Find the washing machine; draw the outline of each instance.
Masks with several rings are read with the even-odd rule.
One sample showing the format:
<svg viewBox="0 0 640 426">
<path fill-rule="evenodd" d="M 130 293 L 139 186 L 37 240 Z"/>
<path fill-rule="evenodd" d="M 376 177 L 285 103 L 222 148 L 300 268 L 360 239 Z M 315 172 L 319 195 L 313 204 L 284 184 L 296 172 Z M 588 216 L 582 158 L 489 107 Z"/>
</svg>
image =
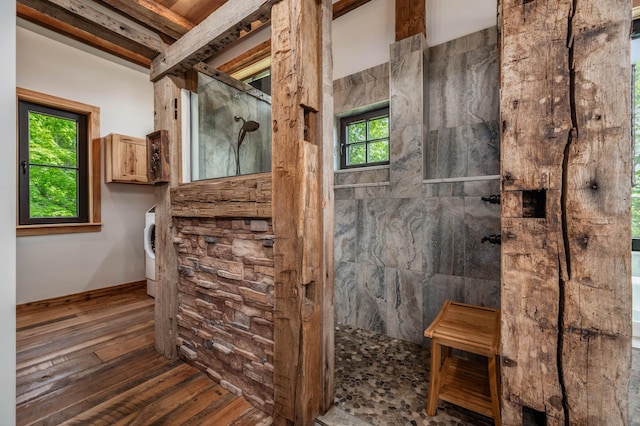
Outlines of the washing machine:
<svg viewBox="0 0 640 426">
<path fill-rule="evenodd" d="M 147 287 L 147 294 L 155 298 L 156 292 L 155 259 L 155 206 L 154 206 L 148 210 L 145 215 L 144 242 L 145 260 Z"/>
</svg>

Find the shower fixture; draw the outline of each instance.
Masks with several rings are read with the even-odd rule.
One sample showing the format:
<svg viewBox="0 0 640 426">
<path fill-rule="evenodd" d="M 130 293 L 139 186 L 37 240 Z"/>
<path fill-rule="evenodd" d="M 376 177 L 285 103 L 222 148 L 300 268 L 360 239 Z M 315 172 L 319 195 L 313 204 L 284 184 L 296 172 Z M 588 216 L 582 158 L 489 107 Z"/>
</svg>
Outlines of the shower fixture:
<svg viewBox="0 0 640 426">
<path fill-rule="evenodd" d="M 242 126 L 239 131 L 237 140 L 236 155 L 236 175 L 240 175 L 240 156 L 239 158 L 240 151 L 240 147 L 247 133 L 253 132 L 259 129 L 260 126 L 258 122 L 250 120 L 248 121 L 240 116 L 234 116 L 234 121 L 237 122 L 242 121 Z"/>
</svg>

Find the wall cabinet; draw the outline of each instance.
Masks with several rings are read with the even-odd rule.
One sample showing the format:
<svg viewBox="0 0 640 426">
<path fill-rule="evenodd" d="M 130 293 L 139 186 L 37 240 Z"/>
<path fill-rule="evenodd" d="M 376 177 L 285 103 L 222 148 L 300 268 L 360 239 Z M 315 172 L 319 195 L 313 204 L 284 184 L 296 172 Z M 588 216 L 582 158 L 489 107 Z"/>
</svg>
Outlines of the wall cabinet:
<svg viewBox="0 0 640 426">
<path fill-rule="evenodd" d="M 105 182 L 110 183 L 114 182 L 123 183 L 149 184 L 147 177 L 147 154 L 146 139 L 112 133 L 102 138 L 104 146 L 105 160 Z"/>
</svg>

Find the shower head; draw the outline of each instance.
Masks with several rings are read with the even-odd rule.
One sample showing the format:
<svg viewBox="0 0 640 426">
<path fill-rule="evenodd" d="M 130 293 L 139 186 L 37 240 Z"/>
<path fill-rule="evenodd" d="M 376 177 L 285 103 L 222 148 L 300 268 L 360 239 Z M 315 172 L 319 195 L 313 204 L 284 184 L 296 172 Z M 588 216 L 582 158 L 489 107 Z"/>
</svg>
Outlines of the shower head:
<svg viewBox="0 0 640 426">
<path fill-rule="evenodd" d="M 251 121 L 247 121 L 243 124 L 242 129 L 247 132 L 253 132 L 259 129 L 260 125 L 258 122 L 250 120 Z"/>
<path fill-rule="evenodd" d="M 238 122 L 242 121 L 243 124 L 241 128 L 241 132 L 245 133 L 248 132 L 253 132 L 259 129 L 260 126 L 258 122 L 250 120 L 246 121 L 243 117 L 239 116 L 234 116 L 234 121 Z"/>
<path fill-rule="evenodd" d="M 260 125 L 258 122 L 252 120 L 246 121 L 243 117 L 239 116 L 234 116 L 234 121 L 237 122 L 242 121 L 242 126 L 239 131 L 238 135 L 236 153 L 236 175 L 240 175 L 240 147 L 246 135 L 246 133 L 253 132 L 259 129 Z"/>
</svg>

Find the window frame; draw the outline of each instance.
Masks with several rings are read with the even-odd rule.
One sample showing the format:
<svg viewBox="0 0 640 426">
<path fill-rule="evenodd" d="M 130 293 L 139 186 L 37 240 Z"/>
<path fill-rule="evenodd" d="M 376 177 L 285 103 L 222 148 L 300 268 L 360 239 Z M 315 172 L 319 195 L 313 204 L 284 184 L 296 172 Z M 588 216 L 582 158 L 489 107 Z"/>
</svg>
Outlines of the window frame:
<svg viewBox="0 0 640 426">
<path fill-rule="evenodd" d="M 389 126 L 390 124 L 389 105 L 383 107 L 356 114 L 341 117 L 339 121 L 339 141 L 340 145 L 339 149 L 340 163 L 340 169 L 343 170 L 363 168 L 390 164 L 390 157 L 388 160 L 379 162 L 371 162 L 367 161 L 363 164 L 351 165 L 347 165 L 347 146 L 349 145 L 347 142 L 347 127 L 352 123 L 361 121 L 365 121 L 386 116 L 389 120 Z M 376 139 L 368 140 L 368 134 L 364 143 L 366 147 L 367 156 L 368 158 L 368 144 L 379 141 L 382 139 Z M 390 135 L 388 135 L 389 153 L 390 155 Z"/>
<path fill-rule="evenodd" d="M 16 88 L 16 111 L 19 111 L 19 106 L 21 101 L 56 109 L 64 110 L 86 116 L 87 125 L 86 144 L 85 143 L 87 169 L 86 173 L 87 191 L 87 211 L 86 220 L 75 222 L 62 222 L 48 223 L 20 224 L 20 185 L 17 186 L 16 195 L 17 199 L 16 226 L 16 236 L 44 235 L 92 232 L 100 232 L 102 225 L 101 221 L 100 154 L 99 121 L 99 108 L 94 106 L 57 97 L 22 88 Z M 20 123 L 19 114 L 17 114 L 17 136 L 18 140 L 17 147 L 17 182 L 19 182 L 21 170 L 20 161 Z"/>
</svg>

